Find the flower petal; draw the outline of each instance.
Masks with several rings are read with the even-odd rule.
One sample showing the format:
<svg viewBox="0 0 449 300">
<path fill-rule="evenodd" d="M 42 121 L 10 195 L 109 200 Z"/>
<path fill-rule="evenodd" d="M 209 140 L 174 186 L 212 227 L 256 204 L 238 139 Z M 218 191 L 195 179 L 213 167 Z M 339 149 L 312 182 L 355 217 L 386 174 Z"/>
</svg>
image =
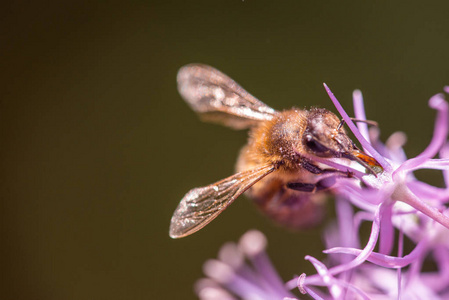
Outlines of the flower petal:
<svg viewBox="0 0 449 300">
<path fill-rule="evenodd" d="M 402 268 L 407 266 L 417 259 L 419 257 L 424 255 L 425 251 L 428 246 L 428 240 L 421 240 L 417 245 L 410 254 L 403 257 L 398 257 L 381 254 L 382 253 L 373 252 L 368 256 L 367 261 L 380 266 L 388 268 Z M 339 253 L 346 254 L 350 254 L 356 256 L 361 254 L 362 250 L 354 248 L 340 247 L 336 247 L 331 249 L 325 250 L 324 253 L 329 254 Z"/>
<path fill-rule="evenodd" d="M 437 115 L 435 123 L 433 136 L 430 143 L 422 153 L 414 158 L 410 159 L 402 164 L 398 169 L 393 172 L 393 177 L 395 177 L 398 173 L 414 169 L 418 166 L 422 164 L 427 160 L 435 156 L 446 142 L 448 134 L 448 103 L 444 99 L 442 94 L 438 94 L 429 99 L 429 106 L 437 110 Z"/>
<path fill-rule="evenodd" d="M 353 93 L 353 104 L 354 108 L 355 118 L 359 120 L 366 120 L 366 116 L 364 107 L 364 103 L 362 94 L 360 90 L 355 90 Z M 362 136 L 367 140 L 369 140 L 369 135 L 368 126 L 367 124 L 363 122 L 358 122 L 357 126 Z"/>
</svg>

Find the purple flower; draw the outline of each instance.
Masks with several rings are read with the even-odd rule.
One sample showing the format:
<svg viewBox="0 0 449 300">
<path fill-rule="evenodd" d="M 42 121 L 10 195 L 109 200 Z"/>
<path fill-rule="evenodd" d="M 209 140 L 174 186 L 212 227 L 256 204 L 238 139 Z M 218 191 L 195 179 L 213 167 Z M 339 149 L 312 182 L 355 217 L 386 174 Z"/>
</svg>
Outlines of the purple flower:
<svg viewBox="0 0 449 300">
<path fill-rule="evenodd" d="M 197 291 L 201 299 L 286 299 L 295 298 L 289 291 L 296 288 L 316 299 L 444 299 L 449 297 L 449 210 L 445 207 L 449 201 L 449 180 L 448 105 L 440 93 L 429 99 L 429 106 L 437 111 L 433 137 L 425 150 L 416 157 L 408 159 L 402 147 L 407 139 L 404 133 L 395 133 L 384 143 L 379 141 L 379 128 L 368 128 L 366 123 L 354 124 L 330 90 L 325 84 L 326 90 L 337 109 L 366 152 L 376 159 L 384 170 L 376 170 L 376 175 L 366 174 L 355 165 L 338 159 L 321 159 L 320 162 L 345 172 L 350 171 L 354 178 L 335 177 L 336 211 L 338 219 L 323 233 L 327 248 L 324 252 L 329 255 L 327 265 L 311 256 L 304 257 L 318 270 L 316 274 L 299 276 L 283 284 L 264 252 L 266 241 L 261 233 L 254 231 L 245 234 L 238 245 L 228 244 L 223 247 L 218 259 L 205 263 L 205 273 L 211 278 L 199 282 Z M 412 172 L 422 169 L 434 169 L 442 171 L 446 187 L 440 188 L 418 180 Z M 361 91 L 355 91 L 353 95 L 356 120 L 366 120 Z M 361 245 L 359 232 L 362 222 L 371 222 L 371 231 L 369 239 L 365 245 Z M 422 269 L 424 259 L 431 259 L 437 267 L 436 271 L 425 273 Z M 415 245 L 411 253 L 403 253 L 404 235 Z M 252 266 L 244 264 L 244 257 L 248 258 Z M 213 294 L 221 297 L 205 297 Z M 449 86 L 444 89 L 449 94 Z"/>
<path fill-rule="evenodd" d="M 203 265 L 204 273 L 210 277 L 210 279 L 202 279 L 197 282 L 196 287 L 196 291 L 200 298 L 204 300 L 219 299 L 252 299 L 256 300 L 286 299 L 294 297 L 292 293 L 287 290 L 283 282 L 271 263 L 265 251 L 267 244 L 266 238 L 260 231 L 252 230 L 244 234 L 241 238 L 238 244 L 232 243 L 228 243 L 223 246 L 219 252 L 218 259 L 209 260 Z M 249 263 L 245 263 L 245 258 Z"/>
</svg>

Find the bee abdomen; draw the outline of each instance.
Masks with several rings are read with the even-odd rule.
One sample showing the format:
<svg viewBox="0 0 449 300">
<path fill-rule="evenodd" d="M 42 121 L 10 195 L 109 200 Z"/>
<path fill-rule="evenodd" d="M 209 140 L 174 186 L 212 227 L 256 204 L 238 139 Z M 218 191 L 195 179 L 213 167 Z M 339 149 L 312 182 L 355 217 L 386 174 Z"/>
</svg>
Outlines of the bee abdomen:
<svg viewBox="0 0 449 300">
<path fill-rule="evenodd" d="M 261 211 L 278 224 L 285 227 L 293 229 L 303 229 L 312 227 L 320 223 L 324 215 L 324 208 L 326 193 L 310 193 L 297 191 L 287 188 L 285 181 L 280 178 L 268 176 L 256 184 L 246 192 L 246 195 L 251 198 Z"/>
</svg>

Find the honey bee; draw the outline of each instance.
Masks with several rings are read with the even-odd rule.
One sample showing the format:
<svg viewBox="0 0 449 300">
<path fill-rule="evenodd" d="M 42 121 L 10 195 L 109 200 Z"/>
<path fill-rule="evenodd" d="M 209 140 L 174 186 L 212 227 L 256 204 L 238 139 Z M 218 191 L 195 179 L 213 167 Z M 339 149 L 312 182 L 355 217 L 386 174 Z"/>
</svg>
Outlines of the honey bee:
<svg viewBox="0 0 449 300">
<path fill-rule="evenodd" d="M 173 238 L 185 237 L 201 229 L 214 219 L 244 192 L 258 205 L 260 209 L 279 224 L 292 228 L 305 228 L 313 225 L 321 220 L 326 192 L 332 187 L 322 181 L 317 181 L 320 175 L 330 172 L 341 173 L 344 177 L 352 174 L 329 168 L 324 168 L 313 158 L 340 158 L 358 162 L 369 172 L 375 174 L 372 167 L 380 166 L 372 157 L 360 151 L 345 132 L 342 121 L 333 113 L 324 108 L 313 108 L 309 110 L 295 108 L 279 112 L 259 101 L 226 75 L 209 66 L 198 64 L 191 64 L 180 68 L 177 79 L 179 93 L 191 107 L 204 120 L 221 123 L 234 129 L 250 129 L 248 144 L 241 150 L 236 167 L 236 174 L 208 186 L 191 189 L 181 200 L 172 217 L 169 234 Z"/>
</svg>

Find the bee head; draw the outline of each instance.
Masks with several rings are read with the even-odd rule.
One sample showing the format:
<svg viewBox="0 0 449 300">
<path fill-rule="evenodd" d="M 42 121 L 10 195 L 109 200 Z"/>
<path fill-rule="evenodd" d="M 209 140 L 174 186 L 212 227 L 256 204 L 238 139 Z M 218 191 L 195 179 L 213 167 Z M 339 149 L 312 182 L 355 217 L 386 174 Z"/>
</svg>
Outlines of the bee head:
<svg viewBox="0 0 449 300">
<path fill-rule="evenodd" d="M 356 161 L 365 167 L 370 173 L 376 174 L 371 167 L 381 167 L 376 160 L 370 156 L 360 151 L 354 143 L 345 132 L 340 120 L 335 114 L 325 109 L 315 108 L 310 110 L 307 119 L 307 126 L 302 138 L 303 143 L 307 152 L 315 156 L 331 158 L 331 157 L 340 158 L 345 158 Z"/>
<path fill-rule="evenodd" d="M 342 153 L 351 152 L 354 150 L 354 144 L 346 134 L 343 127 L 339 126 L 341 122 L 335 114 L 325 109 L 313 108 L 315 109 L 310 110 L 307 120 L 307 126 L 303 136 L 303 143 L 307 151 L 311 154 L 321 157 L 342 157 Z"/>
</svg>

